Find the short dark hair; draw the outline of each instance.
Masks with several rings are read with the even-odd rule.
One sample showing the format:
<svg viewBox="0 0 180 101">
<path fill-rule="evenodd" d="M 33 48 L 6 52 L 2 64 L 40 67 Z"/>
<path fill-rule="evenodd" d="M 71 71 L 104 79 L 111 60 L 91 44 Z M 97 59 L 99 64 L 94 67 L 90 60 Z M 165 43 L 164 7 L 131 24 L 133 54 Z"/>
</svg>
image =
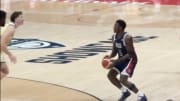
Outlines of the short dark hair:
<svg viewBox="0 0 180 101">
<path fill-rule="evenodd" d="M 11 22 L 15 22 L 15 20 L 18 16 L 23 14 L 22 11 L 16 11 L 12 13 L 10 19 Z"/>
<path fill-rule="evenodd" d="M 0 26 L 4 26 L 5 24 L 6 16 L 6 12 L 2 10 L 0 10 Z"/>
<path fill-rule="evenodd" d="M 0 10 L 0 17 L 1 19 L 6 17 L 6 12 L 2 10 Z"/>
<path fill-rule="evenodd" d="M 124 20 L 120 19 L 116 21 L 117 24 L 118 22 L 119 26 L 121 26 L 123 30 L 126 28 L 126 22 Z"/>
</svg>

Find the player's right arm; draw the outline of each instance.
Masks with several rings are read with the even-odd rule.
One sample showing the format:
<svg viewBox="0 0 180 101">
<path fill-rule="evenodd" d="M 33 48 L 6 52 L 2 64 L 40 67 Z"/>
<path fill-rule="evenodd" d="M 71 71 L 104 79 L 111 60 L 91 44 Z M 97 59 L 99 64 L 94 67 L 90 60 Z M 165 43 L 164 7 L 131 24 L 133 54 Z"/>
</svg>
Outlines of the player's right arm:
<svg viewBox="0 0 180 101">
<path fill-rule="evenodd" d="M 110 58 L 112 58 L 116 56 L 117 54 L 117 49 L 115 47 L 115 43 L 113 41 L 112 51 L 110 55 Z"/>
<path fill-rule="evenodd" d="M 6 30 L 5 28 L 5 31 L 1 37 L 1 51 L 2 51 L 6 54 L 7 54 L 11 61 L 14 63 L 16 62 L 16 59 L 13 55 L 8 49 L 8 47 L 7 49 L 8 45 L 12 39 L 15 32 L 15 29 L 13 27 L 9 26 L 8 26 Z"/>
</svg>

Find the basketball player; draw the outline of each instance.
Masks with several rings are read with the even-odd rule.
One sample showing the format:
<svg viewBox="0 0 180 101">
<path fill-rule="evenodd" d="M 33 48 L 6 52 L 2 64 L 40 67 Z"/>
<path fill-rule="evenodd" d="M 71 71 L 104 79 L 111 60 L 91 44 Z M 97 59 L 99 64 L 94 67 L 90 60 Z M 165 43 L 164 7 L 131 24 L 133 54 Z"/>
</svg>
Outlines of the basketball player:
<svg viewBox="0 0 180 101">
<path fill-rule="evenodd" d="M 11 62 L 16 63 L 16 57 L 9 51 L 7 47 L 10 42 L 12 39 L 15 33 L 16 29 L 17 28 L 21 25 L 22 25 L 24 21 L 22 12 L 20 11 L 15 11 L 15 13 L 14 11 L 10 17 L 10 21 L 11 21 L 4 29 L 3 31 L 2 29 L 1 38 L 1 71 L 0 69 L 1 75 L 1 79 L 5 77 L 9 72 L 8 67 L 5 60 L 4 59 L 4 54 L 6 54 L 9 58 Z"/>
<path fill-rule="evenodd" d="M 113 42 L 113 46 L 112 51 L 109 57 L 110 57 L 111 61 L 109 67 L 110 68 L 111 68 L 108 74 L 108 78 L 111 82 L 114 85 L 122 91 L 122 94 L 119 100 L 117 101 L 125 101 L 127 97 L 128 97 L 132 94 L 128 91 L 130 90 L 136 94 L 137 94 L 138 98 L 138 101 L 147 101 L 145 94 L 139 91 L 135 84 L 129 81 L 128 80 L 129 77 L 132 77 L 137 61 L 137 57 L 133 44 L 133 37 L 126 32 L 125 33 L 126 23 L 125 21 L 120 19 L 115 22 L 114 29 Z M 113 59 L 117 54 L 118 56 L 118 58 L 117 59 Z M 120 74 L 120 79 L 117 78 L 117 75 Z"/>
<path fill-rule="evenodd" d="M 3 27 L 5 25 L 5 21 L 6 21 L 6 12 L 2 10 L 0 10 L 0 34 L 2 29 L 1 29 L 1 27 Z M 0 74 L 2 78 L 3 72 L 2 72 L 2 67 L 0 66 Z M 2 63 L 1 61 L 2 61 L 2 59 L 0 60 L 0 63 Z M 2 53 L 0 52 L 0 53 Z M 1 54 L 2 55 L 2 54 Z M 1 79 L 1 78 L 0 79 Z"/>
</svg>

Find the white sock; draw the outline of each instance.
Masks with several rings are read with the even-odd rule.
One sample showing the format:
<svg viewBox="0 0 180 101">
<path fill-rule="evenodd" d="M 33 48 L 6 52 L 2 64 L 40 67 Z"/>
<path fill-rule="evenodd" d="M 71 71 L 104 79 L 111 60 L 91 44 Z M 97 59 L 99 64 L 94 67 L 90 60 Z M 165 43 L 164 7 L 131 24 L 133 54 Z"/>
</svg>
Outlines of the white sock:
<svg viewBox="0 0 180 101">
<path fill-rule="evenodd" d="M 142 92 L 138 91 L 137 96 L 140 97 L 144 96 L 144 92 L 143 94 Z"/>
<path fill-rule="evenodd" d="M 120 90 L 123 92 L 121 93 L 127 92 L 127 88 L 126 88 L 122 86 Z"/>
</svg>

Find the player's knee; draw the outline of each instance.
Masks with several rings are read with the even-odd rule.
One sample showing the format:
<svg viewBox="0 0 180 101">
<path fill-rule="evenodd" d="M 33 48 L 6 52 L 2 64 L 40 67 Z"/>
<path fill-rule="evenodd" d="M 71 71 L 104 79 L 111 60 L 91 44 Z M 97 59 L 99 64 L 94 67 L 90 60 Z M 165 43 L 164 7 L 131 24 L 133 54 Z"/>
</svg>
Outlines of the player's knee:
<svg viewBox="0 0 180 101">
<path fill-rule="evenodd" d="M 9 70 L 7 66 L 8 65 L 2 65 L 1 69 L 1 73 L 5 74 L 5 75 L 9 74 Z"/>
<path fill-rule="evenodd" d="M 120 79 L 120 82 L 125 85 L 127 85 L 128 82 L 127 79 Z"/>
<path fill-rule="evenodd" d="M 117 75 L 112 73 L 113 72 L 109 72 L 107 75 L 108 79 L 110 80 L 116 78 Z"/>
<path fill-rule="evenodd" d="M 9 70 L 5 70 L 4 72 L 7 76 L 9 74 Z"/>
<path fill-rule="evenodd" d="M 120 79 L 120 81 L 123 85 L 126 81 L 124 79 Z"/>
<path fill-rule="evenodd" d="M 4 70 L 0 72 L 2 73 L 0 74 L 8 75 L 9 73 L 9 71 L 8 70 Z"/>
<path fill-rule="evenodd" d="M 108 73 L 107 75 L 108 79 L 111 79 L 113 77 L 111 73 Z"/>
</svg>

